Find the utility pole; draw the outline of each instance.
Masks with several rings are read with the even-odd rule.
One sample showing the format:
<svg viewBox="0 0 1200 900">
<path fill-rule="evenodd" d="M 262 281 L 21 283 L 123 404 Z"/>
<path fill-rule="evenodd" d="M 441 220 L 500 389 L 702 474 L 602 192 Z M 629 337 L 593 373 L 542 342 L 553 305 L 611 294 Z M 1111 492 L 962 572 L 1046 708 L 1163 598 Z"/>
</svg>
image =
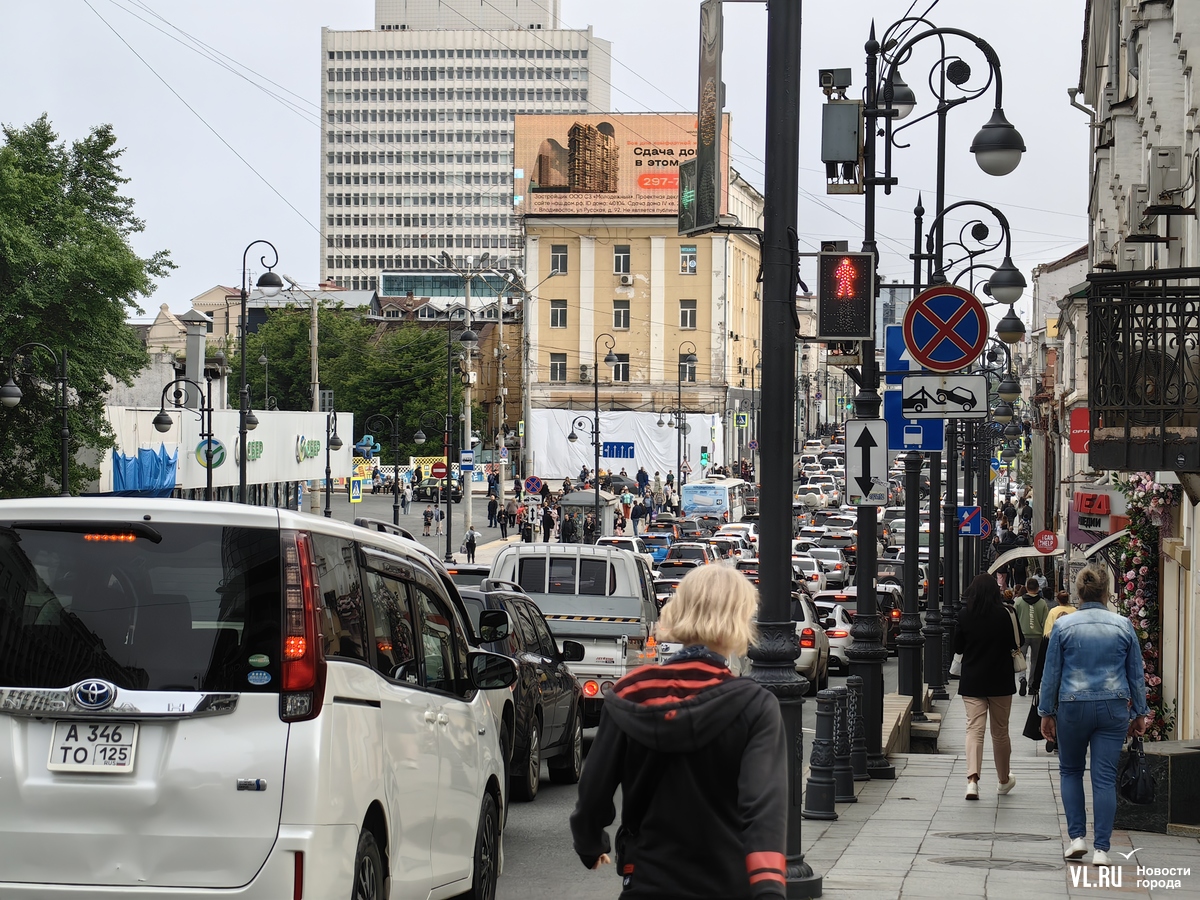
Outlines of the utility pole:
<svg viewBox="0 0 1200 900">
<path fill-rule="evenodd" d="M 776 0 L 768 5 L 767 38 L 764 241 L 762 245 L 763 299 L 762 307 L 763 423 L 760 452 L 761 478 L 760 642 L 749 650 L 752 661 L 751 676 L 779 699 L 789 751 L 787 792 L 788 816 L 786 848 L 788 897 L 820 897 L 823 881 L 804 860 L 801 844 L 802 707 L 807 681 L 794 670 L 799 648 L 791 611 L 792 461 L 796 333 L 799 327 L 795 298 L 799 275 L 797 238 L 800 105 L 801 0 Z"/>
</svg>

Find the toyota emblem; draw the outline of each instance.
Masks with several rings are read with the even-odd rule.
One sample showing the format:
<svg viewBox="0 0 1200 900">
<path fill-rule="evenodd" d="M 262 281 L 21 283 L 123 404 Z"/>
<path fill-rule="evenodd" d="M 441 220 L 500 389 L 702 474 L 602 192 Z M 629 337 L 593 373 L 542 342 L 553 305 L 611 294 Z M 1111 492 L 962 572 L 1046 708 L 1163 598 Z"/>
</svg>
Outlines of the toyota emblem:
<svg viewBox="0 0 1200 900">
<path fill-rule="evenodd" d="M 74 690 L 74 697 L 77 704 L 82 707 L 89 710 L 101 710 L 111 706 L 115 699 L 116 693 L 116 687 L 107 682 L 98 680 L 90 680 L 79 683 Z"/>
</svg>

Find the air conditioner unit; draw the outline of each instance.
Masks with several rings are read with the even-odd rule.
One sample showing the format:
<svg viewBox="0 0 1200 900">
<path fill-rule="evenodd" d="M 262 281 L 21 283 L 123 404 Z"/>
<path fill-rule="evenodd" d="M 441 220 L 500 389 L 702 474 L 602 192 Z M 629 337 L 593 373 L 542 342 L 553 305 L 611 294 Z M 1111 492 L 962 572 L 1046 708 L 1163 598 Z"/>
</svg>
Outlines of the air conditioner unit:
<svg viewBox="0 0 1200 900">
<path fill-rule="evenodd" d="M 1130 233 L 1134 233 L 1142 227 L 1146 209 L 1149 199 L 1149 189 L 1147 184 L 1132 184 L 1129 189 L 1127 197 L 1127 226 Z"/>
<path fill-rule="evenodd" d="M 1149 165 L 1149 205 L 1155 207 L 1179 206 L 1178 194 L 1182 185 L 1181 148 L 1177 146 L 1165 146 L 1150 149 Z"/>
<path fill-rule="evenodd" d="M 633 276 L 629 274 L 621 274 L 620 277 L 620 284 L 623 286 L 633 286 Z"/>
<path fill-rule="evenodd" d="M 580 366 L 579 379 L 580 383 L 586 383 L 590 381 L 589 368 L 588 364 L 581 364 Z"/>
</svg>

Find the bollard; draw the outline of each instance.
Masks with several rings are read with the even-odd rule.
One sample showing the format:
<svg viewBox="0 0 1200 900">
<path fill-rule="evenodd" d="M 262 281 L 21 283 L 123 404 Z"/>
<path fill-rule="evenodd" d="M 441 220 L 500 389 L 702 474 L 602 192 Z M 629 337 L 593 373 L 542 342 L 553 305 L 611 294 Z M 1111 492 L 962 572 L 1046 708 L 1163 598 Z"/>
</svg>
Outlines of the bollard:
<svg viewBox="0 0 1200 900">
<path fill-rule="evenodd" d="M 810 755 L 810 773 L 804 793 L 804 807 L 801 812 L 802 818 L 832 820 L 839 818 L 835 810 L 835 786 L 833 772 L 835 762 L 834 739 L 834 713 L 836 702 L 834 693 L 828 689 L 818 691 L 815 732 Z"/>
<path fill-rule="evenodd" d="M 852 803 L 858 801 L 853 786 L 853 775 L 850 762 L 851 746 L 848 717 L 848 689 L 844 686 L 839 686 L 833 689 L 835 696 L 834 741 L 835 762 L 833 775 L 835 784 L 835 803 Z"/>
<path fill-rule="evenodd" d="M 850 761 L 854 781 L 870 781 L 867 766 L 867 756 L 865 734 L 865 724 L 862 714 L 863 680 L 861 676 L 851 675 L 845 680 L 848 689 L 849 725 L 851 736 L 851 750 Z"/>
</svg>

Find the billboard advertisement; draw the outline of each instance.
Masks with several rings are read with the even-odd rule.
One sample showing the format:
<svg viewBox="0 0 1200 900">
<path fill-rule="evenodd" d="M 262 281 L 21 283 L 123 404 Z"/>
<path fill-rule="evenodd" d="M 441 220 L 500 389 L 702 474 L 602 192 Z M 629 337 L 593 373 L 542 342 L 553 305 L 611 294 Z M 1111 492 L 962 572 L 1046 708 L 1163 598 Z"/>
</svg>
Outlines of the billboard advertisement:
<svg viewBox="0 0 1200 900">
<path fill-rule="evenodd" d="M 514 127 L 514 179 L 515 211 L 522 214 L 549 215 L 678 215 L 679 164 L 696 158 L 697 130 L 695 114 L 617 114 L 565 115 L 516 115 Z M 727 210 L 729 118 L 726 113 L 721 134 L 721 213 Z"/>
</svg>

